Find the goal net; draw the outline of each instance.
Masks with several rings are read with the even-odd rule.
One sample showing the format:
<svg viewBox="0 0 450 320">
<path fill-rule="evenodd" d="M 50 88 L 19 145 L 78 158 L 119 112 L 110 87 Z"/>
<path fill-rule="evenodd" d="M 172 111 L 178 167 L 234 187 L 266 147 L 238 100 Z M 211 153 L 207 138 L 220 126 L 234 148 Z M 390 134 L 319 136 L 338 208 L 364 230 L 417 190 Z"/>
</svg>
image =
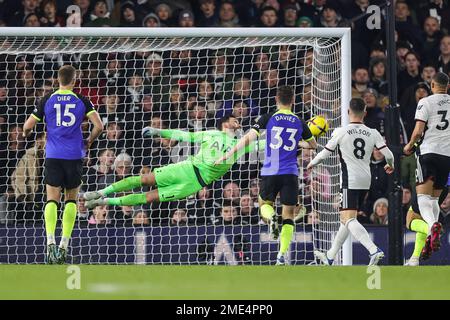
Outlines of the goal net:
<svg viewBox="0 0 450 320">
<path fill-rule="evenodd" d="M 43 210 L 45 200 L 43 173 L 45 130 L 43 123 L 29 139 L 22 138 L 22 125 L 43 96 L 57 89 L 56 71 L 64 64 L 72 64 L 79 71 L 75 91 L 89 98 L 94 104 L 105 126 L 105 132 L 92 147 L 84 163 L 84 176 L 79 198 L 77 218 L 68 253 L 68 263 L 134 264 L 274 264 L 278 250 L 278 241 L 272 240 L 258 213 L 258 178 L 262 160 L 261 152 L 256 151 L 242 157 L 223 178 L 184 200 L 133 207 L 99 207 L 91 211 L 87 209 L 81 196 L 83 192 L 97 190 L 125 177 L 151 171 L 155 168 L 183 160 L 197 151 L 195 144 L 160 138 L 144 139 L 140 132 L 144 126 L 189 131 L 214 130 L 218 120 L 227 115 L 234 115 L 241 123 L 238 138 L 247 131 L 258 116 L 276 110 L 275 95 L 278 85 L 292 85 L 295 89 L 294 113 L 306 120 L 315 115 L 324 115 L 328 120 L 330 129 L 326 135 L 318 139 L 320 151 L 334 128 L 345 122 L 345 106 L 350 99 L 349 30 L 345 29 L 137 29 L 102 29 L 38 28 L 31 30 L 4 28 L 0 41 L 0 126 L 1 130 L 0 173 L 0 263 L 44 263 L 46 241 Z M 288 258 L 290 264 L 310 264 L 314 262 L 313 249 L 327 250 L 339 226 L 339 162 L 335 154 L 309 176 L 305 168 L 313 153 L 303 150 L 299 162 L 299 209 L 306 208 L 297 215 L 295 233 Z M 90 129 L 87 120 L 82 127 L 86 137 Z M 58 244 L 61 230 L 59 218 L 56 235 Z M 61 219 L 64 201 L 58 210 Z M 276 205 L 279 215 L 281 207 L 277 199 Z M 149 191 L 144 188 L 132 192 Z"/>
</svg>

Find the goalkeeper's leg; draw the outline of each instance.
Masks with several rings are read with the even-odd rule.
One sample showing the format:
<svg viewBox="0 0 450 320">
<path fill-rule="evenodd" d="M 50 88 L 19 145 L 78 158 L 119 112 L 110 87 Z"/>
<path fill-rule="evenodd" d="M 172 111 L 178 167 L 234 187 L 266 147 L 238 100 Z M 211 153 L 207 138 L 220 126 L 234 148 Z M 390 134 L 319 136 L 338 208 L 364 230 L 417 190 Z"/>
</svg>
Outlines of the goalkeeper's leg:
<svg viewBox="0 0 450 320">
<path fill-rule="evenodd" d="M 96 191 L 91 192 L 87 192 L 84 194 L 84 198 L 89 201 L 89 200 L 93 200 L 110 195 L 110 194 L 124 191 L 128 191 L 142 186 L 148 186 L 153 187 L 156 183 L 156 181 L 154 173 L 150 173 L 140 176 L 135 176 L 129 177 L 114 183 L 107 187 L 103 189 Z"/>
<path fill-rule="evenodd" d="M 131 194 L 120 197 L 110 198 L 102 198 L 86 201 L 86 208 L 92 209 L 98 206 L 108 205 L 109 206 L 133 206 L 146 204 L 148 203 L 159 202 L 159 198 L 158 189 L 147 192 L 148 193 Z"/>
</svg>

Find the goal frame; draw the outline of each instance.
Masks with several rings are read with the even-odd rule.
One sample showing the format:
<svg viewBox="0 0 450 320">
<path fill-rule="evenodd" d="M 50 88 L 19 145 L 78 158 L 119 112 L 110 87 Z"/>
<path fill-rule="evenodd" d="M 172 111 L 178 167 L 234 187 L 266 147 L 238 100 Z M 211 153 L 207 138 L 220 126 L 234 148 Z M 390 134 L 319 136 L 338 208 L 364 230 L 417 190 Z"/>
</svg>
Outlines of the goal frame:
<svg viewBox="0 0 450 320">
<path fill-rule="evenodd" d="M 2 37 L 53 37 L 57 36 L 78 37 L 147 37 L 207 37 L 211 38 L 230 37 L 327 37 L 341 38 L 341 62 L 340 66 L 341 70 L 341 125 L 343 126 L 349 123 L 348 114 L 348 104 L 351 98 L 351 28 L 105 28 L 83 27 L 65 27 L 61 28 L 47 27 L 34 28 L 12 27 L 1 28 Z M 343 246 L 342 265 L 352 265 L 352 240 L 350 234 Z"/>
</svg>

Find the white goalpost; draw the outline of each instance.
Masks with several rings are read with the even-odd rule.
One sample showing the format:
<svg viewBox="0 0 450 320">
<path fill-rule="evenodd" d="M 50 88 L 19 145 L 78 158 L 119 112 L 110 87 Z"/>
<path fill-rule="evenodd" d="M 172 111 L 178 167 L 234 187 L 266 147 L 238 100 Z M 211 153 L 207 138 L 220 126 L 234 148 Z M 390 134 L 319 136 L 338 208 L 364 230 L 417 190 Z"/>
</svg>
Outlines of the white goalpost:
<svg viewBox="0 0 450 320">
<path fill-rule="evenodd" d="M 318 114 L 328 118 L 330 129 L 326 135 L 318 139 L 320 151 L 329 138 L 334 128 L 348 124 L 348 104 L 351 98 L 351 49 L 349 28 L 22 28 L 0 28 L 0 104 L 6 121 L 0 122 L 0 257 L 0 263 L 43 263 L 45 250 L 43 163 L 45 157 L 39 133 L 44 131 L 43 124 L 29 140 L 21 138 L 21 128 L 41 97 L 57 88 L 56 72 L 64 63 L 76 66 L 78 79 L 75 90 L 91 99 L 98 111 L 106 129 L 90 151 L 85 163 L 82 192 L 96 190 L 130 175 L 134 175 L 185 159 L 197 150 L 191 143 L 162 139 L 143 139 L 141 129 L 145 126 L 187 131 L 213 130 L 221 117 L 232 114 L 239 119 L 242 126 L 241 134 L 248 130 L 257 117 L 274 109 L 277 85 L 293 85 L 296 95 L 294 112 L 305 120 Z M 241 158 L 223 178 L 185 200 L 136 207 L 100 208 L 90 211 L 79 200 L 77 220 L 69 247 L 68 262 L 96 264 L 274 264 L 278 248 L 277 241 L 270 239 L 267 226 L 259 220 L 257 204 L 260 156 L 255 152 Z M 313 154 L 301 150 L 299 184 L 299 201 L 308 214 L 297 218 L 295 235 L 287 258 L 291 264 L 314 264 L 313 250 L 328 250 L 339 227 L 339 160 L 336 153 L 309 175 L 305 169 Z M 352 241 L 349 237 L 335 263 L 352 265 Z M 87 123 L 82 127 L 86 134 L 90 128 Z M 58 222 L 57 239 L 61 231 Z M 145 188 L 132 192 L 146 192 Z"/>
</svg>

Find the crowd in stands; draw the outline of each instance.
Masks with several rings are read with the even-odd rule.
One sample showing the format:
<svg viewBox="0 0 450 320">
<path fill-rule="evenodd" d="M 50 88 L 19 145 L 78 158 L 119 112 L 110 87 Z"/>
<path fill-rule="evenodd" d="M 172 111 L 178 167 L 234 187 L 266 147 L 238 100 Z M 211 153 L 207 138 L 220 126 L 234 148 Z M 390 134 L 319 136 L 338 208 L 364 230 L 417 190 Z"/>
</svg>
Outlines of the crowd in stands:
<svg viewBox="0 0 450 320">
<path fill-rule="evenodd" d="M 296 91 L 295 112 L 306 120 L 311 116 L 312 83 L 311 76 L 313 51 L 308 48 L 284 45 L 269 48 L 251 47 L 230 49 L 78 54 L 0 54 L 0 224 L 41 220 L 45 196 L 42 182 L 45 139 L 42 126 L 33 139 L 22 138 L 22 125 L 40 99 L 57 88 L 55 72 L 61 65 L 69 63 L 77 67 L 79 73 L 75 91 L 87 96 L 95 105 L 105 126 L 105 132 L 92 147 L 85 161 L 85 177 L 81 192 L 99 189 L 128 176 L 150 171 L 157 167 L 178 161 L 182 150 L 195 150 L 193 146 L 162 138 L 143 139 L 140 133 L 144 126 L 194 131 L 214 129 L 219 118 L 231 114 L 240 120 L 243 132 L 248 130 L 257 116 L 274 110 L 276 88 L 282 84 L 294 85 Z M 66 9 L 73 4 L 79 6 L 82 27 L 294 27 L 352 27 L 352 97 L 362 98 L 367 106 L 366 125 L 385 133 L 385 108 L 389 105 L 387 77 L 385 30 L 369 30 L 366 25 L 367 17 L 363 14 L 369 5 L 380 5 L 385 1 L 351 0 L 170 0 L 165 1 L 149 0 L 120 1 L 106 0 L 0 0 L 0 26 L 47 27 L 64 27 L 72 13 Z M 85 225 L 237 225 L 261 223 L 258 214 L 258 162 L 241 161 L 219 181 L 183 201 L 134 207 L 98 208 L 88 211 L 80 194 L 78 205 L 78 221 Z M 430 81 L 437 70 L 449 74 L 450 48 L 450 8 L 447 0 L 397 0 L 395 5 L 398 96 L 401 116 L 401 142 L 407 143 L 414 127 L 414 115 L 418 100 L 431 94 Z M 372 187 L 358 218 L 365 224 L 388 224 L 387 177 L 383 169 L 385 162 L 382 154 L 374 150 L 372 157 Z M 338 203 L 330 195 L 330 172 L 310 176 L 304 168 L 312 156 L 307 150 L 299 160 L 302 202 L 307 208 L 308 215 L 299 220 L 311 224 L 320 220 L 320 214 L 312 209 L 310 196 L 316 192 L 324 203 Z M 415 158 L 410 156 L 401 158 L 404 215 L 415 192 Z M 442 216 L 450 218 L 450 195 L 441 206 Z M 82 128 L 87 135 L 90 126 L 86 121 Z"/>
</svg>

